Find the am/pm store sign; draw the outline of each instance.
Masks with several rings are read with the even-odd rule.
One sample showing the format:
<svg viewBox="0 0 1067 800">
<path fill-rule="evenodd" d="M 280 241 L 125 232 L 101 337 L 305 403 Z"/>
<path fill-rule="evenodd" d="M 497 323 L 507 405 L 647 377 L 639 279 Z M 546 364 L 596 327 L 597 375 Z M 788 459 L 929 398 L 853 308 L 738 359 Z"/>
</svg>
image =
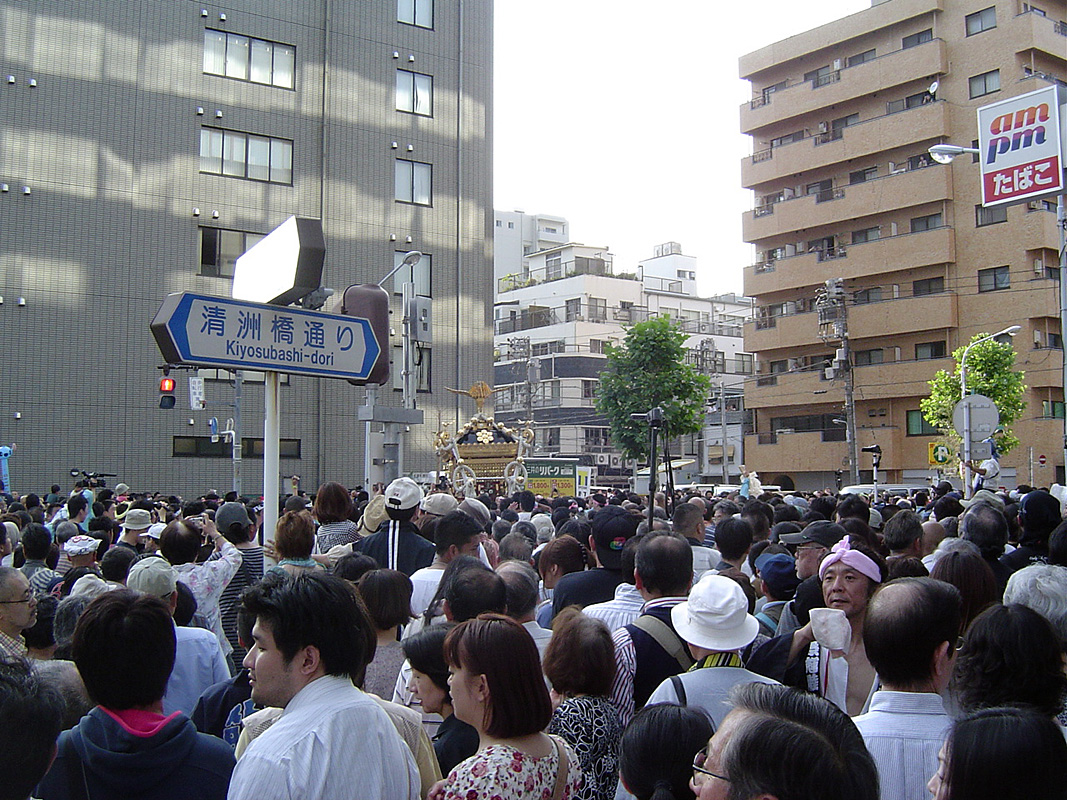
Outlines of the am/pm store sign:
<svg viewBox="0 0 1067 800">
<path fill-rule="evenodd" d="M 996 206 L 1060 194 L 1064 191 L 1064 153 L 1067 149 L 1067 137 L 1061 107 L 1067 99 L 1067 94 L 1062 87 L 1052 86 L 979 108 L 977 112 L 982 183 L 983 206 Z"/>
</svg>

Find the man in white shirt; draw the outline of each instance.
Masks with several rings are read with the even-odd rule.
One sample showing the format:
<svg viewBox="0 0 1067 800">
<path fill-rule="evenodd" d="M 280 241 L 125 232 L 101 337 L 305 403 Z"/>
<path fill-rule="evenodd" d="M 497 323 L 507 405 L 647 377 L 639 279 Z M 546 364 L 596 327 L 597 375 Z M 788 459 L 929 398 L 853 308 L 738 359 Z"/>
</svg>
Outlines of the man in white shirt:
<svg viewBox="0 0 1067 800">
<path fill-rule="evenodd" d="M 883 587 L 870 601 L 863 630 L 863 639 L 868 658 L 880 677 L 881 687 L 872 698 L 869 712 L 853 719 L 878 767 L 882 800 L 911 800 L 921 797 L 927 781 L 938 769 L 938 755 L 951 723 L 940 694 L 946 687 L 953 671 L 961 617 L 961 596 L 954 586 L 931 578 L 903 578 Z"/>
<path fill-rule="evenodd" d="M 704 546 L 705 527 L 702 506 L 692 502 L 686 502 L 676 506 L 673 513 L 672 520 L 674 532 L 685 537 L 691 546 L 693 557 L 693 580 L 695 584 L 705 573 L 718 567 L 721 560 L 720 554 L 714 549 Z"/>
<path fill-rule="evenodd" d="M 473 518 L 460 511 L 452 511 L 439 519 L 434 531 L 435 549 L 435 557 L 431 565 L 418 570 L 411 575 L 413 590 L 411 602 L 412 614 L 417 617 L 424 613 L 437 591 L 445 568 L 456 557 L 460 555 L 478 556 L 481 528 Z"/>
<path fill-rule="evenodd" d="M 418 800 L 421 788 L 414 758 L 381 707 L 353 684 L 353 679 L 364 674 L 376 636 L 368 618 L 344 580 L 317 572 L 291 576 L 271 573 L 242 596 L 243 609 L 257 618 L 252 633 L 254 642 L 243 663 L 249 668 L 253 699 L 257 705 L 284 708 L 282 717 L 248 747 L 233 774 L 228 800 L 290 800 L 324 800 L 357 796 L 363 800 Z"/>
</svg>

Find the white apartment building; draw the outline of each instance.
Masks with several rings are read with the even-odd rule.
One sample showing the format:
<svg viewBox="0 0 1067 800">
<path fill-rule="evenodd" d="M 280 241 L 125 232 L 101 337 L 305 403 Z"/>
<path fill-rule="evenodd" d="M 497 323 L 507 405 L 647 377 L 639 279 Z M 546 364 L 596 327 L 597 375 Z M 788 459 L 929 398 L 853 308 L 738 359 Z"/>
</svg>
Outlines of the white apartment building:
<svg viewBox="0 0 1067 800">
<path fill-rule="evenodd" d="M 683 254 L 677 242 L 657 246 L 653 257 L 639 262 L 636 272 L 616 270 L 608 248 L 566 243 L 526 254 L 520 270 L 500 270 L 501 258 L 515 262 L 516 235 L 501 232 L 508 219 L 496 212 L 497 281 L 494 318 L 495 414 L 500 421 L 534 420 L 536 433 L 535 454 L 579 458 L 581 463 L 597 467 L 596 484 L 626 486 L 635 466 L 612 447 L 607 420 L 594 408 L 599 374 L 605 365 L 607 345 L 621 343 L 627 326 L 664 313 L 677 320 L 689 335 L 686 343 L 691 363 L 715 381 L 716 412 L 709 415 L 707 431 L 674 444 L 673 455 L 691 463 L 677 473 L 678 483 L 722 475 L 722 427 L 718 409 L 725 384 L 728 429 L 726 450 L 735 460 L 730 474 L 737 475 L 742 439 L 741 380 L 753 371 L 753 358 L 742 350 L 742 326 L 750 314 L 750 302 L 733 294 L 703 299 L 696 294 L 696 258 Z"/>
</svg>

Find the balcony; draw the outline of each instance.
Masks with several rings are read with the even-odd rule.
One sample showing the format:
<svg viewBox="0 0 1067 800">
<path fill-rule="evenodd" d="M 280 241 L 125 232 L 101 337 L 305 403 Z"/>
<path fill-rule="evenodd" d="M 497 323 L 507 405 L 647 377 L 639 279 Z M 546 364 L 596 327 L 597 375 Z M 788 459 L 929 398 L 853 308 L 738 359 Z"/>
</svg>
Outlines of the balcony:
<svg viewBox="0 0 1067 800">
<path fill-rule="evenodd" d="M 926 231 L 888 236 L 870 242 L 845 246 L 844 256 L 834 259 L 832 266 L 826 264 L 820 253 L 807 253 L 746 267 L 744 271 L 744 291 L 747 296 L 760 297 L 774 293 L 787 292 L 820 284 L 830 277 L 841 277 L 847 281 L 864 276 L 937 264 L 951 263 L 955 261 L 955 231 L 947 226 Z"/>
<path fill-rule="evenodd" d="M 1042 52 L 1062 61 L 1067 47 L 1067 24 L 1033 12 L 1029 12 L 1018 15 L 1005 24 L 1016 46 L 1016 53 L 1024 53 L 1032 50 Z"/>
<path fill-rule="evenodd" d="M 515 274 L 506 275 L 498 280 L 498 292 L 502 293 L 581 275 L 596 275 L 629 279 L 636 278 L 613 274 L 613 265 L 610 259 L 581 257 L 567 262 L 556 261 L 548 263 L 546 267 Z"/>
<path fill-rule="evenodd" d="M 950 170 L 928 167 L 903 171 L 877 179 L 786 200 L 775 204 L 772 213 L 757 216 L 755 210 L 743 214 L 743 237 L 745 241 L 756 242 L 771 237 L 802 230 L 814 230 L 825 226 L 849 223 L 849 227 L 856 227 L 854 220 L 902 208 L 906 208 L 929 202 L 948 199 L 952 196 Z"/>
<path fill-rule="evenodd" d="M 532 308 L 522 310 L 519 314 L 513 317 L 497 320 L 495 334 L 500 335 L 505 335 L 527 330 L 543 327 L 561 322 L 554 309 L 546 308 Z"/>
<path fill-rule="evenodd" d="M 945 0 L 894 0 L 890 2 L 879 3 L 858 12 L 767 46 L 741 57 L 739 65 L 741 78 L 751 80 L 761 73 L 772 70 L 787 62 L 825 51 L 829 48 L 840 47 L 842 56 L 848 56 L 844 44 L 873 30 L 880 30 L 930 13 L 944 10 Z"/>
<path fill-rule="evenodd" d="M 849 330 L 853 349 L 864 349 L 872 345 L 878 346 L 890 337 L 903 336 L 913 332 L 941 330 L 958 327 L 958 296 L 953 292 L 942 292 L 917 297 L 913 296 L 849 307 Z"/>
<path fill-rule="evenodd" d="M 949 131 L 948 106 L 943 100 L 872 118 L 844 128 L 839 139 L 816 145 L 817 136 L 811 136 L 793 143 L 762 151 L 742 160 L 742 185 L 748 188 L 755 188 L 773 181 L 789 178 L 802 173 L 810 173 L 825 167 L 852 159 L 858 159 L 904 146 L 935 140 Z"/>
<path fill-rule="evenodd" d="M 821 431 L 781 434 L 759 433 L 745 437 L 744 451 L 747 464 L 763 475 L 814 471 L 829 472 L 841 468 L 842 459 L 846 454 L 846 445 L 842 442 L 825 443 Z"/>
<path fill-rule="evenodd" d="M 897 50 L 858 65 L 835 70 L 815 81 L 800 81 L 742 105 L 740 111 L 741 131 L 750 135 L 763 128 L 838 105 L 854 99 L 881 92 L 948 71 L 948 61 L 945 43 L 938 38 L 929 42 L 904 50 Z"/>
</svg>

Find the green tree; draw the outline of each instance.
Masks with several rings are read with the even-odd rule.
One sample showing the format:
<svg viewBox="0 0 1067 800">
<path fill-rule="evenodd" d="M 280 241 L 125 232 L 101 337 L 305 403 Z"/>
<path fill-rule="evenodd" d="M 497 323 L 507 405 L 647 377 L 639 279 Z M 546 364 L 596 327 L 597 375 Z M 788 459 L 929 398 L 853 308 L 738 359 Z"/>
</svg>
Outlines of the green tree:
<svg viewBox="0 0 1067 800">
<path fill-rule="evenodd" d="M 1004 454 L 1020 444 L 1010 425 L 1020 417 L 1026 408 L 1024 374 L 1013 369 L 1017 355 L 1011 344 L 990 340 L 972 348 L 967 358 L 967 388 L 969 394 L 979 394 L 989 397 L 997 406 L 1000 416 L 1001 429 L 994 437 L 998 450 Z M 961 346 L 952 353 L 956 363 L 952 373 L 940 369 L 929 383 L 932 394 L 920 402 L 920 408 L 925 419 L 940 430 L 952 446 L 957 446 L 963 439 L 954 432 L 952 419 L 953 409 L 961 398 L 960 363 L 966 346 Z M 989 334 L 978 334 L 972 338 L 972 342 Z"/>
<path fill-rule="evenodd" d="M 661 316 L 631 326 L 622 344 L 608 349 L 607 367 L 601 374 L 596 400 L 596 408 L 609 419 L 612 441 L 630 458 L 648 458 L 649 430 L 647 422 L 631 420 L 631 414 L 647 412 L 657 405 L 664 411 L 663 435 L 672 438 L 699 432 L 704 419 L 705 403 L 711 388 L 710 378 L 697 372 L 692 365 L 686 363 L 685 335 L 668 316 Z"/>
</svg>

